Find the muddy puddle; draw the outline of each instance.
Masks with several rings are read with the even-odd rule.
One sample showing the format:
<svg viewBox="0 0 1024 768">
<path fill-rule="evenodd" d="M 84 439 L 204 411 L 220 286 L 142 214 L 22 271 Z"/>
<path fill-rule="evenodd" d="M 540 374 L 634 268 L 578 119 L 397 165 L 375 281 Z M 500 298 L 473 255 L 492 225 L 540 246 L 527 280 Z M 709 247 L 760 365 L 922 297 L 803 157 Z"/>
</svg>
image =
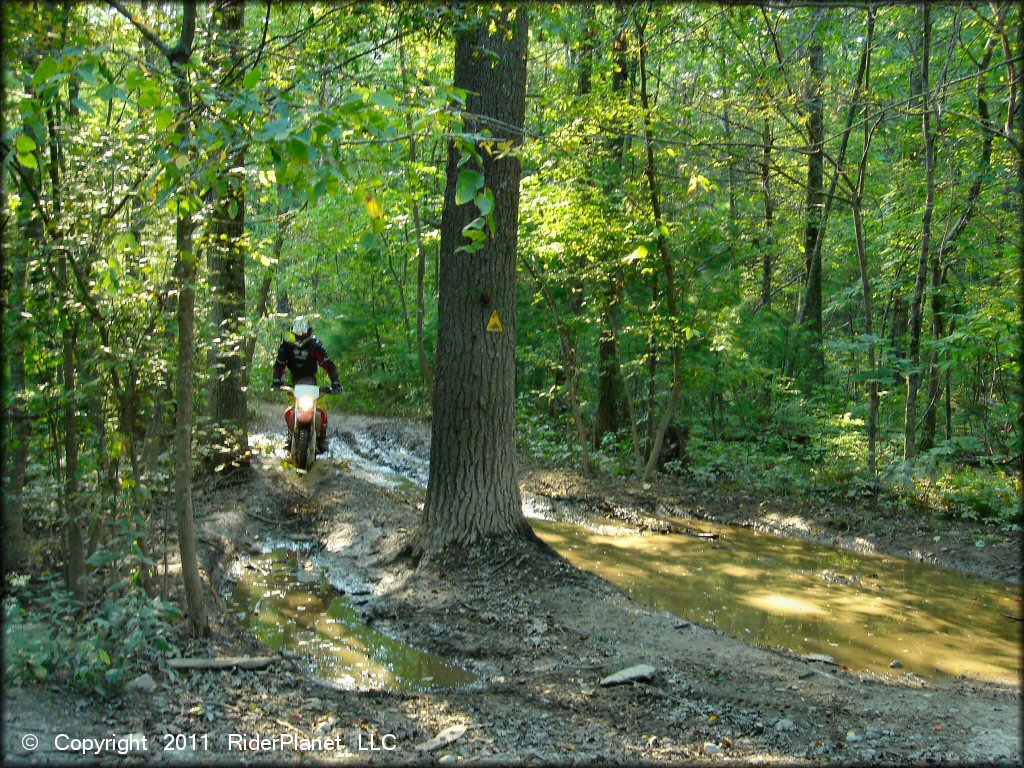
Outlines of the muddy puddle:
<svg viewBox="0 0 1024 768">
<path fill-rule="evenodd" d="M 292 651 L 303 658 L 313 674 L 346 689 L 384 689 L 413 691 L 467 684 L 475 680 L 476 676 L 438 656 L 412 648 L 368 626 L 349 600 L 330 585 L 323 573 L 293 549 L 279 547 L 267 554 L 253 558 L 240 568 L 239 577 L 231 601 L 232 608 L 262 642 L 271 649 Z"/>
<path fill-rule="evenodd" d="M 530 519 L 538 534 L 574 564 L 602 576 L 639 601 L 701 625 L 711 626 L 751 643 L 828 656 L 849 668 L 889 674 L 949 675 L 1020 684 L 1022 624 L 1007 617 L 1021 615 L 1020 594 L 1010 587 L 887 556 L 857 553 L 736 527 L 700 522 L 700 530 L 719 539 L 676 534 L 640 533 L 617 526 L 603 526 L 596 531 L 568 523 Z M 692 521 L 675 520 L 682 528 L 693 526 Z"/>
<path fill-rule="evenodd" d="M 854 670 L 868 670 L 886 675 L 957 676 L 1020 685 L 1022 665 L 1022 623 L 1012 618 L 1022 615 L 1021 589 L 893 557 L 838 549 L 822 544 L 701 521 L 676 521 L 682 529 L 693 527 L 718 536 L 717 540 L 677 534 L 638 533 L 617 523 L 555 510 L 549 499 L 524 492 L 524 512 L 539 535 L 578 567 L 597 573 L 642 603 L 755 644 L 826 656 Z M 427 482 L 427 458 L 405 450 L 397 440 L 380 439 L 372 433 L 354 432 L 331 440 L 331 459 L 342 464 L 342 471 L 383 487 L 411 486 L 422 491 Z"/>
</svg>

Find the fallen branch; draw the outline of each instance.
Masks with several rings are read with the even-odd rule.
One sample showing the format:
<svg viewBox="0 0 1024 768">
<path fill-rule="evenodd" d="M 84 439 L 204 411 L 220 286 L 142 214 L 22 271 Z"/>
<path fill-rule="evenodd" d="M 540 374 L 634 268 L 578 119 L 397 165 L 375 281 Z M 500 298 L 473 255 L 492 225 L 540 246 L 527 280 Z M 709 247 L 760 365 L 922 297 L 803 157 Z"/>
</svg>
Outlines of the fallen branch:
<svg viewBox="0 0 1024 768">
<path fill-rule="evenodd" d="M 276 518 L 268 518 L 250 510 L 246 510 L 247 515 L 262 522 L 274 525 L 281 525 L 289 522 L 288 518 L 274 519 Z"/>
<path fill-rule="evenodd" d="M 168 666 L 172 669 L 180 670 L 185 669 L 229 669 L 233 668 L 244 669 L 262 669 L 282 659 L 274 655 L 273 657 L 230 657 L 208 658 L 199 657 L 189 658 L 171 658 L 167 660 Z"/>
</svg>

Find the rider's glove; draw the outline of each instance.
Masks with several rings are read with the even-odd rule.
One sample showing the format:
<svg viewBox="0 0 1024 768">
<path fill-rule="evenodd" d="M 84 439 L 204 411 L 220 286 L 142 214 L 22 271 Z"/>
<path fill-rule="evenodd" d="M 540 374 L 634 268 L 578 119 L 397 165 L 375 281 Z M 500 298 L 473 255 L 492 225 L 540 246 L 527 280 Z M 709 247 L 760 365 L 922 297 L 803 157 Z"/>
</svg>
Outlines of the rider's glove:
<svg viewBox="0 0 1024 768">
<path fill-rule="evenodd" d="M 272 385 L 272 389 L 276 390 L 281 388 L 283 385 L 283 383 L 281 379 L 274 378 Z"/>
<path fill-rule="evenodd" d="M 332 382 L 331 394 L 339 394 L 343 392 L 343 387 L 339 380 Z"/>
</svg>

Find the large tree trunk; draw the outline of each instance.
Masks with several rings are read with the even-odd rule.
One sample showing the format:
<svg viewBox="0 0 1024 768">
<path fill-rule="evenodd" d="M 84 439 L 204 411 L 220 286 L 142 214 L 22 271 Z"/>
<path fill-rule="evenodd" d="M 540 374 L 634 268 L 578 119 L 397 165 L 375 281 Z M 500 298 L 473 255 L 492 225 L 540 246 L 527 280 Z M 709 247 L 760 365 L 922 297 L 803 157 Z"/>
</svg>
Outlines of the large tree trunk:
<svg viewBox="0 0 1024 768">
<path fill-rule="evenodd" d="M 245 207 L 244 178 L 231 170 L 244 165 L 244 149 L 227 157 L 222 173 L 225 189 L 214 205 L 211 217 L 208 250 L 211 290 L 210 321 L 213 333 L 212 362 L 210 373 L 210 411 L 213 442 L 210 460 L 217 471 L 240 467 L 248 462 L 247 399 L 245 385 L 245 355 L 244 320 L 246 309 L 245 284 Z M 231 98 L 244 70 L 241 64 L 241 34 L 244 27 L 244 2 L 240 0 L 221 0 L 216 5 L 221 39 L 229 53 L 223 57 L 221 70 L 233 74 L 221 83 L 227 98 Z"/>
<path fill-rule="evenodd" d="M 530 537 L 534 535 L 522 514 L 516 467 L 515 441 L 516 257 L 521 164 L 518 157 L 480 150 L 480 161 L 472 160 L 464 167 L 481 171 L 494 197 L 494 230 L 481 249 L 474 252 L 459 250 L 469 243 L 461 232 L 479 214 L 474 203 L 455 204 L 461 151 L 454 141 L 449 148 L 445 201 L 442 219 L 437 362 L 435 374 L 430 472 L 423 517 L 413 541 L 413 555 L 429 555 L 449 547 L 467 546 L 491 537 Z M 489 128 L 498 140 L 519 141 L 524 120 L 528 27 L 526 6 L 516 5 L 491 14 L 480 11 L 456 37 L 454 86 L 468 92 L 463 126 L 469 132 Z M 492 320 L 501 321 L 500 333 Z"/>
<path fill-rule="evenodd" d="M 929 83 L 929 73 L 931 34 L 930 9 L 928 3 L 921 3 L 921 10 L 923 27 L 921 76 L 926 182 L 926 198 L 922 221 L 921 249 L 911 307 L 909 348 L 910 370 L 907 380 L 907 393 L 904 435 L 904 460 L 910 460 L 916 455 L 917 405 L 921 379 L 920 354 L 924 291 L 927 277 L 931 245 L 931 224 L 934 207 L 935 185 L 935 137 L 931 122 L 932 100 Z"/>
</svg>

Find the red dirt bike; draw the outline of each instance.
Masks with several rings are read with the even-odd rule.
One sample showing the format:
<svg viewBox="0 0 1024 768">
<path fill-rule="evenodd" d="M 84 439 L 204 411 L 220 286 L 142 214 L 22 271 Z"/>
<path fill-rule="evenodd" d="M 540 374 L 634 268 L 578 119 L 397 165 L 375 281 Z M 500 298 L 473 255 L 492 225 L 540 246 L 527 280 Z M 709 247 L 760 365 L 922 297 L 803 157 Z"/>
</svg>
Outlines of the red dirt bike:
<svg viewBox="0 0 1024 768">
<path fill-rule="evenodd" d="M 289 429 L 290 460 L 301 470 L 308 471 L 315 462 L 317 454 L 317 436 L 326 426 L 326 414 L 316 403 L 322 395 L 340 393 L 328 388 L 322 388 L 314 384 L 296 384 L 295 386 L 281 385 L 279 389 L 294 393 L 295 404 L 285 412 L 285 419 Z"/>
</svg>

